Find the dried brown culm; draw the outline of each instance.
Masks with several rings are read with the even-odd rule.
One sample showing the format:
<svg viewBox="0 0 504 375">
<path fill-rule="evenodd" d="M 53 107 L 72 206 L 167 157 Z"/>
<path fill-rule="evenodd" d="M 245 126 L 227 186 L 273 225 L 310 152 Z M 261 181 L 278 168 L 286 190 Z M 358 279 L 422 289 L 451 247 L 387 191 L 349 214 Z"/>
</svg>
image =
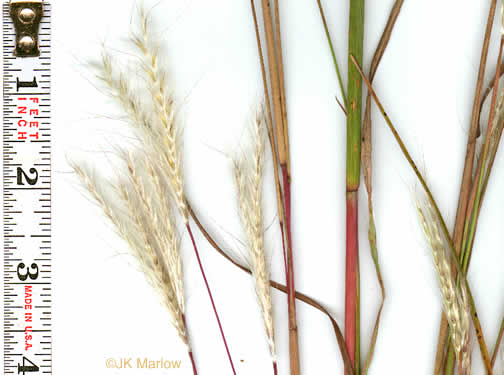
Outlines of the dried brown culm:
<svg viewBox="0 0 504 375">
<path fill-rule="evenodd" d="M 290 375 L 300 375 L 300 361 L 295 292 L 295 284 L 291 216 L 291 176 L 288 129 L 284 74 L 280 25 L 280 9 L 279 0 L 270 1 L 266 0 L 261 1 L 265 35 L 269 80 L 266 77 L 266 71 L 261 47 L 259 31 L 255 9 L 254 0 L 251 0 L 251 8 L 254 20 L 256 34 L 259 50 L 259 55 L 263 78 L 265 93 L 267 99 L 268 113 L 272 113 L 270 125 L 276 132 L 269 136 L 276 141 L 272 143 L 272 152 L 278 154 L 278 161 L 280 168 L 275 170 L 275 175 L 277 187 L 277 193 L 280 192 L 279 183 L 280 178 L 283 184 L 283 197 L 278 196 L 278 206 L 281 211 L 281 229 L 284 236 L 284 254 L 288 307 Z M 268 80 L 271 87 L 271 99 L 273 111 L 270 109 L 269 96 L 267 84 Z"/>
</svg>

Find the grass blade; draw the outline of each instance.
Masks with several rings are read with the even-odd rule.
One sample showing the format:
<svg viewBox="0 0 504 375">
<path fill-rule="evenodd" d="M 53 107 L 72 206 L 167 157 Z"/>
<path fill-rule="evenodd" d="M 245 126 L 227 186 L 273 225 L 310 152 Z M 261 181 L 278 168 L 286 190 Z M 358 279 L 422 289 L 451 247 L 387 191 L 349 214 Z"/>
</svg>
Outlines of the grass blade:
<svg viewBox="0 0 504 375">
<path fill-rule="evenodd" d="M 372 128 L 371 123 L 371 95 L 368 93 L 366 101 L 366 106 L 363 125 L 361 156 L 361 161 L 366 189 L 368 196 L 369 224 L 368 225 L 368 238 L 376 273 L 382 296 L 382 300 L 377 315 L 371 339 L 370 348 L 367 355 L 362 372 L 363 375 L 367 374 L 372 362 L 380 325 L 381 317 L 386 297 L 386 293 L 380 268 L 379 263 L 376 234 L 376 229 L 374 220 L 372 196 L 372 141 L 371 132 Z M 404 0 L 396 0 L 396 1 L 391 11 L 385 28 L 372 60 L 369 77 L 370 77 L 371 83 L 386 49 L 396 22 L 401 10 Z"/>
<path fill-rule="evenodd" d="M 329 30 L 327 22 L 321 0 L 317 0 L 317 2 L 323 25 L 327 40 L 330 50 L 333 62 L 338 79 L 339 84 L 341 93 L 343 100 L 343 104 L 344 112 L 346 112 L 348 105 L 342 78 L 336 56 L 335 51 L 332 40 Z"/>
</svg>

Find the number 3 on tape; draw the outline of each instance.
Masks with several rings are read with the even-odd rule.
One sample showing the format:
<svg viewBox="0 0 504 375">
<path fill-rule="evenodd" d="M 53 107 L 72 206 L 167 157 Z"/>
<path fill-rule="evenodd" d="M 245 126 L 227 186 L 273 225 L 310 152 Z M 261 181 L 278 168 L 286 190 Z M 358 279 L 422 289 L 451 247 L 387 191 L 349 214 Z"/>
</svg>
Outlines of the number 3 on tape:
<svg viewBox="0 0 504 375">
<path fill-rule="evenodd" d="M 4 302 L 4 374 L 52 374 L 52 344 L 51 209 L 51 5 L 46 1 L 10 0 L 2 2 L 3 34 L 3 176 Z"/>
</svg>

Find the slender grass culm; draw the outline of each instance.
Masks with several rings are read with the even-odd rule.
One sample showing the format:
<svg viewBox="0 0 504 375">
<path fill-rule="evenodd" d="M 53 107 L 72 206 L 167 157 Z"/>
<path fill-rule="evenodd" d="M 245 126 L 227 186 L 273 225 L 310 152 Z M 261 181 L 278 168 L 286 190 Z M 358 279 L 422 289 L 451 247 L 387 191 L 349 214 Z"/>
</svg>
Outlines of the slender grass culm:
<svg viewBox="0 0 504 375">
<path fill-rule="evenodd" d="M 278 373 L 277 364 L 272 302 L 270 278 L 270 273 L 265 250 L 262 189 L 266 138 L 264 130 L 265 122 L 263 113 L 258 113 L 252 131 L 253 146 L 234 160 L 234 175 L 238 193 L 238 202 L 241 221 L 247 238 L 248 256 L 254 281 L 258 303 L 262 314 L 272 360 L 274 375 Z"/>
<path fill-rule="evenodd" d="M 360 184 L 361 173 L 360 169 L 361 161 L 362 88 L 362 79 L 358 71 L 351 61 L 352 55 L 361 65 L 363 60 L 364 26 L 364 14 L 365 0 L 350 0 L 348 65 L 347 116 L 346 172 L 346 266 L 345 289 L 345 339 L 356 375 L 360 375 L 360 285 L 359 252 L 358 207 L 358 192 Z"/>
</svg>

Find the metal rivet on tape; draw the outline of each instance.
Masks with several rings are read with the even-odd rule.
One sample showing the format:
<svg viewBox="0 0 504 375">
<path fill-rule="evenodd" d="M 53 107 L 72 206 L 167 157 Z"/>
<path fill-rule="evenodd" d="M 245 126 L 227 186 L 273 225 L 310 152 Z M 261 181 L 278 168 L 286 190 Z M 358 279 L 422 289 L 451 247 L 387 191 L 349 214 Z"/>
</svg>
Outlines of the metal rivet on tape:
<svg viewBox="0 0 504 375">
<path fill-rule="evenodd" d="M 38 39 L 40 23 L 43 15 L 43 5 L 41 1 L 18 1 L 10 3 L 10 15 L 14 23 L 16 34 L 16 44 L 14 54 L 19 57 L 36 57 L 40 55 L 39 43 Z"/>
</svg>

